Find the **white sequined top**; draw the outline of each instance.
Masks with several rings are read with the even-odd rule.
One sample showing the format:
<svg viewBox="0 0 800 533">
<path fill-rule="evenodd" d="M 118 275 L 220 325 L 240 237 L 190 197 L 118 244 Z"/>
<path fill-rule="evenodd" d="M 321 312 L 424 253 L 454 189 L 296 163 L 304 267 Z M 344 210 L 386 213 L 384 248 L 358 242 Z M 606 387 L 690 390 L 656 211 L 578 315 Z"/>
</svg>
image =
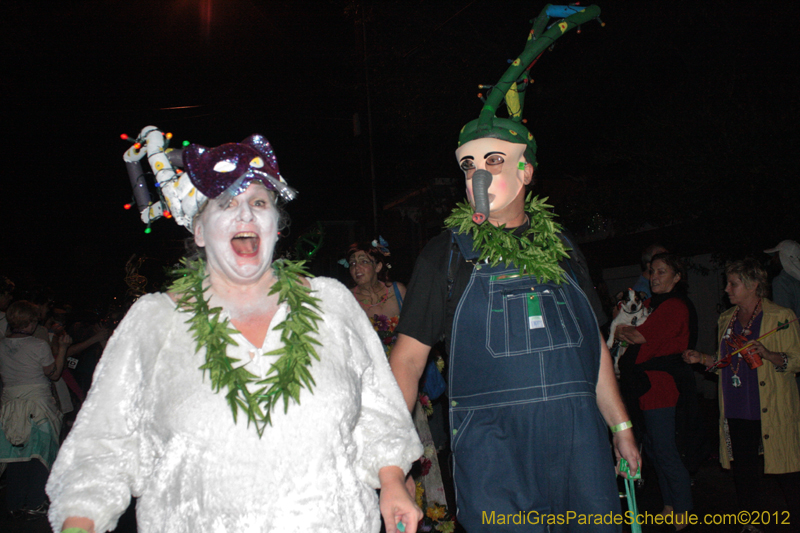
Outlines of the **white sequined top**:
<svg viewBox="0 0 800 533">
<path fill-rule="evenodd" d="M 56 532 L 67 516 L 82 516 L 94 520 L 97 533 L 114 529 L 132 494 L 137 497 L 137 520 L 140 533 L 167 532 L 377 532 L 381 525 L 376 493 L 379 468 L 394 464 L 406 471 L 423 451 L 399 389 L 391 373 L 379 339 L 348 289 L 335 280 L 317 277 L 310 280 L 323 311 L 318 333 L 320 361 L 312 361 L 311 372 L 316 383 L 313 395 L 303 389 L 300 405 L 290 405 L 287 415 L 280 408 L 261 439 L 241 411 L 236 424 L 223 392 L 213 393 L 209 378 L 198 368 L 204 361 L 204 352 L 194 353 L 194 342 L 185 323 L 188 315 L 178 311 L 168 294 L 153 294 L 142 297 L 131 309 L 110 340 L 94 376 L 94 384 L 70 434 L 59 453 L 46 488 L 52 502 L 49 517 Z M 263 377 L 277 357 L 260 355 L 280 347 L 280 332 L 273 327 L 285 319 L 287 306 L 279 308 L 261 348 L 254 347 L 241 335 L 234 336 L 239 347 L 228 347 L 228 354 L 247 362 L 248 370 Z"/>
</svg>

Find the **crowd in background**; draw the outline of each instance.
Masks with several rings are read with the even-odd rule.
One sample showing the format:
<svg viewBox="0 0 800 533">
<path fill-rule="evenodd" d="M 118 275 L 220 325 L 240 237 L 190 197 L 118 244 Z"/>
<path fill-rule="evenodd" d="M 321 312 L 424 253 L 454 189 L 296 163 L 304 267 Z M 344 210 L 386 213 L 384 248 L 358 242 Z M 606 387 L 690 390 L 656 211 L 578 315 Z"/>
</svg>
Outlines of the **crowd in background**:
<svg viewBox="0 0 800 533">
<path fill-rule="evenodd" d="M 800 493 L 800 403 L 793 373 L 800 367 L 797 322 L 760 343 L 759 336 L 800 314 L 800 244 L 785 240 L 759 258 L 736 261 L 726 265 L 726 290 L 731 309 L 720 317 L 717 354 L 695 352 L 697 337 L 697 314 L 689 295 L 689 276 L 682 258 L 657 243 L 645 249 L 642 258 L 642 274 L 634 287 L 651 311 L 644 324 L 603 332 L 630 347 L 620 362 L 622 391 L 649 464 L 656 474 L 664 505 L 662 514 L 682 514 L 692 509 L 692 488 L 699 465 L 717 455 L 716 435 L 699 426 L 696 383 L 704 372 L 718 373 L 720 407 L 719 458 L 724 467 L 733 466 L 738 505 L 745 510 L 760 505 L 759 473 L 778 474 L 788 508 L 800 515 L 797 498 Z M 7 509 L 17 518 L 38 519 L 48 512 L 44 486 L 59 442 L 63 441 L 92 384 L 93 373 L 107 341 L 124 313 L 123 309 L 101 315 L 94 311 L 73 308 L 68 302 L 58 301 L 55 292 L 40 285 L 18 286 L 7 277 L 0 277 L 0 393 L 0 422 L 4 430 L 0 444 L 0 465 L 8 491 Z M 344 261 L 352 278 L 353 293 L 384 342 L 388 355 L 393 341 L 391 336 L 402 308 L 405 287 L 388 279 L 388 247 L 374 243 L 351 247 Z M 53 407 L 41 417 L 48 420 L 57 446 L 50 451 L 40 442 L 26 443 L 27 452 L 10 441 L 14 432 L 10 393 L 23 374 L 10 361 L 14 339 L 25 337 L 42 369 L 35 382 L 44 383 Z M 446 430 L 433 428 L 437 443 L 428 438 L 441 458 L 445 486 L 449 488 L 446 455 Z M 748 351 L 760 357 L 761 364 L 753 366 L 734 351 L 735 339 L 756 345 Z M 595 310 L 607 329 L 617 308 Z M 716 362 L 728 355 L 731 362 L 715 367 Z M 418 415 L 415 419 L 418 431 L 423 424 Z M 790 389 L 784 373 L 792 377 Z M 448 506 L 442 492 L 441 507 Z M 433 424 L 443 424 L 441 414 Z M 600 295 L 599 300 L 608 301 L 608 295 Z M 758 466 L 762 454 L 765 467 Z M 443 491 L 440 479 L 436 490 Z"/>
</svg>

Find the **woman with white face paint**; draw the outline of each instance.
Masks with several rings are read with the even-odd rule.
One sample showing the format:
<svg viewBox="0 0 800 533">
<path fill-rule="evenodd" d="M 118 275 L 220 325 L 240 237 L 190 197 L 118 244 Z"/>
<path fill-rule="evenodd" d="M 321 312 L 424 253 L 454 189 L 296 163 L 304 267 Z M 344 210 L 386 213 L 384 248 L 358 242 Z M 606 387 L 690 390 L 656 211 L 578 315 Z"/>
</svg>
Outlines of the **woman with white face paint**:
<svg viewBox="0 0 800 533">
<path fill-rule="evenodd" d="M 243 142 L 210 149 L 191 144 L 182 156 L 196 193 L 208 198 L 193 218 L 193 235 L 203 259 L 184 261 L 184 268 L 168 294 L 147 294 L 135 304 L 110 341 L 95 375 L 95 384 L 53 470 L 47 489 L 52 501 L 50 519 L 55 531 L 100 532 L 113 529 L 132 495 L 137 497 L 137 524 L 141 532 L 249 531 L 379 531 L 381 513 L 388 531 L 415 531 L 422 514 L 403 485 L 406 472 L 423 451 L 379 342 L 367 318 L 344 286 L 332 279 L 307 277 L 301 264 L 272 260 L 281 220 L 275 197 L 293 195 L 281 176 L 271 147 L 264 137 L 252 136 Z M 381 488 L 379 504 L 374 488 Z"/>
</svg>

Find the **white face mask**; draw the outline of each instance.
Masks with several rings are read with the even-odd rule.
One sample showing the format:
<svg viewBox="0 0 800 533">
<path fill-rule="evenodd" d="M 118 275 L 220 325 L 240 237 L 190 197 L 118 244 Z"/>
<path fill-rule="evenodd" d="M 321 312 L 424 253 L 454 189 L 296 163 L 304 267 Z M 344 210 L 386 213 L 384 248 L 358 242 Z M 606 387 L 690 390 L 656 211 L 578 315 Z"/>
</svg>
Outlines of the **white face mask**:
<svg viewBox="0 0 800 533">
<path fill-rule="evenodd" d="M 798 280 L 800 280 L 800 254 L 795 250 L 791 250 L 785 251 L 781 250 L 779 254 L 780 260 L 783 268 L 789 275 Z"/>
<path fill-rule="evenodd" d="M 279 215 L 269 191 L 260 182 L 252 182 L 245 191 L 231 199 L 230 203 L 211 200 L 195 225 L 195 241 L 198 246 L 205 248 L 209 272 L 221 276 L 227 281 L 236 284 L 251 284 L 259 281 L 270 268 L 277 237 Z"/>
<path fill-rule="evenodd" d="M 527 177 L 525 168 L 520 169 L 520 163 L 525 164 L 524 153 L 527 145 L 514 143 L 492 138 L 481 138 L 466 143 L 456 150 L 456 156 L 460 166 L 465 173 L 467 193 L 470 202 L 474 207 L 474 199 L 472 187 L 472 175 L 476 169 L 485 169 L 493 175 L 493 179 L 488 191 L 489 197 L 490 217 L 496 213 L 500 213 L 514 201 L 532 177 L 532 173 Z"/>
</svg>

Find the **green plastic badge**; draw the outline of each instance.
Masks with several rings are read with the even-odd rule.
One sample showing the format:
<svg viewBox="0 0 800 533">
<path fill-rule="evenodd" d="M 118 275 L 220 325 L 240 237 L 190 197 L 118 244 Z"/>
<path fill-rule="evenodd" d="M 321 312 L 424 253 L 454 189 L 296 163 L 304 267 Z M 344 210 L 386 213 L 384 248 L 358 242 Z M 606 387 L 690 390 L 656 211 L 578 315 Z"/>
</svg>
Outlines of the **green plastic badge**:
<svg viewBox="0 0 800 533">
<path fill-rule="evenodd" d="M 398 522 L 397 524 L 397 528 L 401 533 L 405 532 L 405 526 L 403 522 Z"/>
<path fill-rule="evenodd" d="M 527 302 L 529 329 L 537 329 L 544 328 L 545 326 L 540 304 L 539 297 L 534 293 L 529 293 L 526 300 Z"/>
</svg>

